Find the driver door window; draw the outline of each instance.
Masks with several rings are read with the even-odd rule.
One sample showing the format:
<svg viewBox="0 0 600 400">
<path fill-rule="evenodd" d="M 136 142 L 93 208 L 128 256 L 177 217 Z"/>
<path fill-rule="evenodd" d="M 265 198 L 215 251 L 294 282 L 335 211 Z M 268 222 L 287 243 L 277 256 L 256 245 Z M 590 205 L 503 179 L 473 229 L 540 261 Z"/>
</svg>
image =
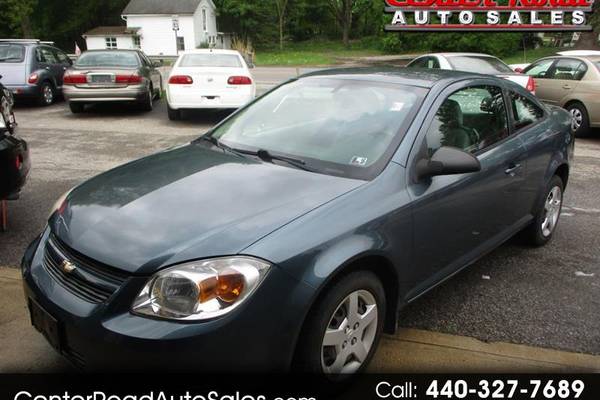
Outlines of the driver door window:
<svg viewBox="0 0 600 400">
<path fill-rule="evenodd" d="M 471 153 L 478 153 L 507 138 L 509 134 L 507 114 L 502 91 L 498 86 L 474 86 L 457 91 L 448 97 L 437 112 L 426 136 L 428 155 L 432 156 L 441 146 L 452 146 Z"/>
</svg>

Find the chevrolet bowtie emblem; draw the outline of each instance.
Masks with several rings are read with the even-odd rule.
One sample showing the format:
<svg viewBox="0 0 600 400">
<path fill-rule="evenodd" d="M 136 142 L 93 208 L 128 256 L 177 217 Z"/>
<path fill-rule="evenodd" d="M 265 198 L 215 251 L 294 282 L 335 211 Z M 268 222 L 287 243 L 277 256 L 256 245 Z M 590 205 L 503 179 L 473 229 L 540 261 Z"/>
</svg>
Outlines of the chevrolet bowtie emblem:
<svg viewBox="0 0 600 400">
<path fill-rule="evenodd" d="M 62 271 L 68 274 L 69 274 L 75 271 L 77 267 L 72 263 L 67 260 L 64 260 L 61 265 L 61 267 Z"/>
</svg>

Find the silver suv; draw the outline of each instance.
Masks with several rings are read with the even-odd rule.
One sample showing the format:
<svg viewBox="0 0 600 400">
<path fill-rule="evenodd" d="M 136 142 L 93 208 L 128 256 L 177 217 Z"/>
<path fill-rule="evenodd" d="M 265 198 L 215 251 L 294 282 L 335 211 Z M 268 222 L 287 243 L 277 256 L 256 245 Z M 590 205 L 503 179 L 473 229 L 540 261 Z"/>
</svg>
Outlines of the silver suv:
<svg viewBox="0 0 600 400">
<path fill-rule="evenodd" d="M 49 42 L 44 42 L 37 40 L 0 40 L 0 73 L 3 85 L 12 92 L 16 99 L 32 99 L 42 106 L 51 105 L 62 90 L 64 72 L 71 66 L 72 62 L 65 52 L 55 47 Z"/>
</svg>

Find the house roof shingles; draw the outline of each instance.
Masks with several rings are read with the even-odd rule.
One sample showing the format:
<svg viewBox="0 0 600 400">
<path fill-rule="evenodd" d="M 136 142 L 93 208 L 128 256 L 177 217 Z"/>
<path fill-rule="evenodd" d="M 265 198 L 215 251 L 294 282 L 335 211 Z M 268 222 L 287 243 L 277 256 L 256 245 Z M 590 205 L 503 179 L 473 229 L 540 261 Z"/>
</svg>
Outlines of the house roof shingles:
<svg viewBox="0 0 600 400">
<path fill-rule="evenodd" d="M 101 26 L 92 29 L 89 31 L 83 34 L 83 36 L 96 36 L 117 35 L 132 35 L 136 34 L 139 30 L 139 28 L 132 28 L 125 26 Z"/>
<path fill-rule="evenodd" d="M 141 15 L 145 14 L 150 15 L 163 14 L 167 15 L 190 14 L 194 14 L 202 0 L 131 0 L 122 13 L 124 15 Z"/>
</svg>

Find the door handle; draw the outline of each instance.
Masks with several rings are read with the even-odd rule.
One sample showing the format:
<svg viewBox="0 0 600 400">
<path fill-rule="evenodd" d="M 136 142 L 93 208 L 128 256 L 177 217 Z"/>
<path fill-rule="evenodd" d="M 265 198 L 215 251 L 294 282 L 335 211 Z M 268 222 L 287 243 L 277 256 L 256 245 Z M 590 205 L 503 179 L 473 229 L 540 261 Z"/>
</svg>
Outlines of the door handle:
<svg viewBox="0 0 600 400">
<path fill-rule="evenodd" d="M 521 164 L 510 164 L 508 168 L 508 169 L 505 170 L 505 174 L 513 176 L 515 176 L 515 173 L 521 168 Z"/>
<path fill-rule="evenodd" d="M 567 84 L 566 84 L 562 86 L 564 87 L 562 88 L 569 90 L 573 88 L 569 85 Z"/>
</svg>

